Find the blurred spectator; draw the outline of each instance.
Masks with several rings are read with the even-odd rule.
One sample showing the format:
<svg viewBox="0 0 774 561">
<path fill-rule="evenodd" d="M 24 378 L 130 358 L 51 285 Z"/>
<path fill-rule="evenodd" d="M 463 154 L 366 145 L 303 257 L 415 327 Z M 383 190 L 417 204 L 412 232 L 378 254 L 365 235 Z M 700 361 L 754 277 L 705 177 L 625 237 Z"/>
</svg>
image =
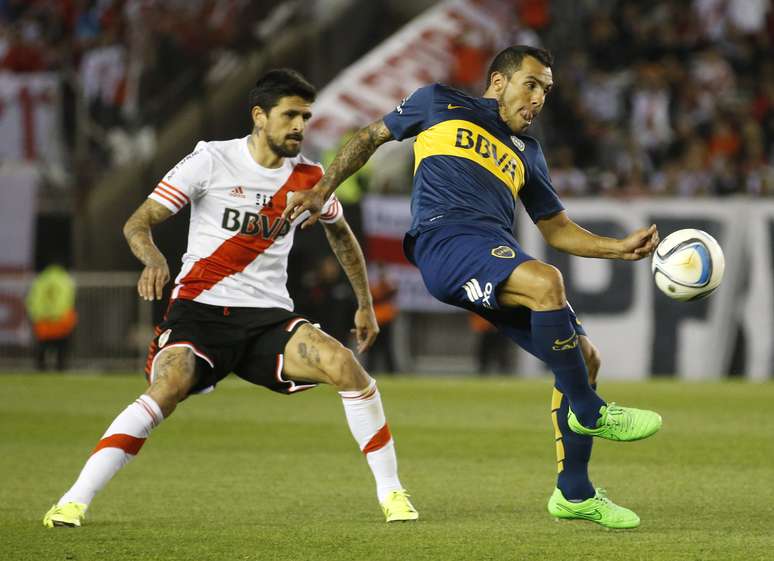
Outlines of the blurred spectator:
<svg viewBox="0 0 774 561">
<path fill-rule="evenodd" d="M 32 323 L 36 342 L 36 366 L 38 370 L 46 370 L 47 356 L 50 350 L 56 354 L 56 367 L 59 371 L 66 369 L 69 344 L 71 335 L 77 323 L 77 315 L 75 309 L 75 283 L 69 273 L 60 265 L 52 264 L 45 268 L 33 281 L 26 299 L 28 314 Z"/>
<path fill-rule="evenodd" d="M 553 155 L 551 163 L 551 179 L 554 187 L 560 196 L 580 196 L 587 195 L 589 191 L 589 185 L 587 175 L 582 172 L 579 168 L 575 166 L 573 150 L 568 146 L 562 146 L 553 151 Z"/>
<path fill-rule="evenodd" d="M 126 83 L 126 49 L 124 45 L 118 42 L 116 32 L 112 30 L 102 35 L 98 44 L 85 52 L 81 60 L 80 77 L 84 97 L 92 117 L 95 121 L 100 123 L 106 128 L 117 126 L 121 120 L 120 111 L 124 98 Z"/>
<path fill-rule="evenodd" d="M 575 8 L 583 15 L 566 42 L 545 42 L 557 54 L 554 76 L 558 87 L 545 109 L 547 155 L 552 158 L 552 178 L 563 193 L 580 195 L 599 193 L 628 196 L 668 195 L 689 196 L 720 195 L 744 192 L 758 195 L 769 194 L 769 172 L 774 162 L 774 64 L 770 62 L 774 30 L 768 22 L 774 21 L 770 0 L 714 0 L 657 0 L 646 3 L 612 1 L 579 3 Z M 565 146 L 571 149 L 574 165 L 567 168 Z"/>
<path fill-rule="evenodd" d="M 671 95 L 664 82 L 661 67 L 653 64 L 641 65 L 638 70 L 637 81 L 630 97 L 631 101 L 631 107 L 630 130 L 638 146 L 647 152 L 654 161 L 660 162 L 672 139 L 673 135 L 670 118 L 670 107 Z"/>
<path fill-rule="evenodd" d="M 771 0 L 589 0 L 582 2 L 539 0 L 507 0 L 489 3 L 509 25 L 494 33 L 463 29 L 450 43 L 452 62 L 447 82 L 479 96 L 491 54 L 510 43 L 541 45 L 555 51 L 555 89 L 534 132 L 544 143 L 548 157 L 559 146 L 569 146 L 573 163 L 558 179 L 567 193 L 625 195 L 681 193 L 685 196 L 734 192 L 769 196 L 769 171 L 774 163 L 774 13 Z M 256 45 L 271 41 L 306 3 L 298 1 L 247 0 L 0 0 L 0 68 L 17 73 L 57 71 L 62 79 L 62 119 L 70 145 L 107 147 L 80 155 L 79 171 L 145 159 L 153 153 L 157 128 L 164 125 L 185 100 L 204 94 L 207 82 L 216 83 Z M 371 177 L 368 173 L 339 190 L 353 229 L 360 236 L 359 199 Z M 374 185 L 392 193 L 406 190 L 405 176 L 389 180 L 381 165 L 374 169 Z M 77 91 L 89 101 L 88 120 L 76 123 Z M 760 128 L 759 140 L 749 141 L 744 131 L 751 115 Z M 404 158 L 384 157 L 394 176 L 402 175 Z M 697 153 L 696 142 L 705 144 L 703 156 Z M 714 157 L 723 157 L 723 165 L 712 163 Z M 734 176 L 739 187 L 729 191 Z"/>
<path fill-rule="evenodd" d="M 393 339 L 393 324 L 399 312 L 396 300 L 396 296 L 398 291 L 396 286 L 389 277 L 383 264 L 377 262 L 375 266 L 376 270 L 376 277 L 370 284 L 374 309 L 380 332 L 372 348 L 368 351 L 367 362 L 367 371 L 372 372 L 383 372 L 391 374 L 399 371 L 395 358 Z"/>
<path fill-rule="evenodd" d="M 622 92 L 628 81 L 628 76 L 624 73 L 613 75 L 595 69 L 591 71 L 588 77 L 581 85 L 581 102 L 585 113 L 594 119 L 604 122 L 617 122 L 621 120 L 624 110 Z"/>
<path fill-rule="evenodd" d="M 12 28 L 8 35 L 4 49 L 4 54 L 0 63 L 0 68 L 19 73 L 44 71 L 46 67 L 45 59 L 43 50 L 38 40 L 38 31 L 32 26 L 26 26 L 27 33 L 23 33 L 19 27 Z"/>
<path fill-rule="evenodd" d="M 224 58 L 243 56 L 261 42 L 253 36 L 256 24 L 279 6 L 271 0 L 241 0 L 55 0 L 5 0 L 0 2 L 0 68 L 17 73 L 52 71 L 61 75 L 63 94 L 62 118 L 69 144 L 90 148 L 77 163 L 82 167 L 90 165 L 103 170 L 105 163 L 120 163 L 147 157 L 153 152 L 154 140 L 153 127 L 161 126 L 180 106 L 183 96 L 190 98 L 204 91 L 203 83 L 208 71 Z M 75 120 L 76 108 L 81 100 L 88 109 L 88 119 Z"/>
<path fill-rule="evenodd" d="M 477 314 L 470 312 L 469 317 L 469 324 L 472 331 L 477 334 L 476 352 L 477 360 L 477 370 L 480 375 L 485 375 L 489 373 L 510 374 L 513 369 L 512 349 L 514 345 L 512 341 L 498 332 L 495 326 Z"/>
<path fill-rule="evenodd" d="M 485 34 L 480 30 L 470 30 L 453 39 L 451 49 L 453 63 L 450 73 L 449 82 L 452 86 L 477 96 L 484 89 L 487 78 L 486 71 L 493 55 L 493 46 Z"/>
<path fill-rule="evenodd" d="M 700 137 L 694 137 L 688 144 L 680 161 L 680 170 L 677 175 L 676 182 L 674 186 L 675 191 L 671 194 L 683 197 L 694 197 L 708 194 L 712 180 L 712 175 L 708 167 L 708 160 L 706 144 Z"/>
</svg>

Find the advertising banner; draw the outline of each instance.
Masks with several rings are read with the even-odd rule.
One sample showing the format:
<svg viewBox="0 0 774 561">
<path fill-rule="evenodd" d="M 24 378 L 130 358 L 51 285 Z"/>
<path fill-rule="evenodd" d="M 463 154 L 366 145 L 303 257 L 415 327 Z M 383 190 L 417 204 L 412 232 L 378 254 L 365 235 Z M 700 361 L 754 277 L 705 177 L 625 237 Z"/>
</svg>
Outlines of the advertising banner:
<svg viewBox="0 0 774 561">
<path fill-rule="evenodd" d="M 59 78 L 56 73 L 32 73 L 18 74 L 0 71 L 0 161 L 44 161 L 54 163 L 61 163 L 62 153 L 60 129 L 60 95 Z"/>
<path fill-rule="evenodd" d="M 0 241 L 0 301 L 0 343 L 24 344 L 29 338 L 29 329 L 24 304 L 26 284 L 21 281 L 25 272 L 31 271 L 34 265 L 34 237 L 37 195 L 39 176 L 33 165 L 7 165 L 0 167 Z"/>
<path fill-rule="evenodd" d="M 698 228 L 717 238 L 725 253 L 726 269 L 723 285 L 708 299 L 684 303 L 671 300 L 659 292 L 651 278 L 650 259 L 634 262 L 579 258 L 558 252 L 549 247 L 525 213 L 520 212 L 517 221 L 517 238 L 526 252 L 559 268 L 563 274 L 568 298 L 603 357 L 604 375 L 609 378 L 643 379 L 655 374 L 675 375 L 685 379 L 708 379 L 721 377 L 736 369 L 750 379 L 768 379 L 774 369 L 774 296 L 774 201 L 740 199 L 719 200 L 651 199 L 624 201 L 605 199 L 571 199 L 565 201 L 568 213 L 580 225 L 596 233 L 619 238 L 636 229 L 654 223 L 658 225 L 662 238 L 680 228 Z M 400 255 L 400 241 L 410 222 L 409 198 L 368 196 L 364 202 L 364 219 L 369 259 L 385 262 L 400 285 L 399 301 L 402 310 L 420 312 L 450 311 L 449 307 L 435 302 L 425 289 L 420 273 Z M 535 372 L 542 368 L 539 362 L 524 353 L 521 370 Z"/>
</svg>

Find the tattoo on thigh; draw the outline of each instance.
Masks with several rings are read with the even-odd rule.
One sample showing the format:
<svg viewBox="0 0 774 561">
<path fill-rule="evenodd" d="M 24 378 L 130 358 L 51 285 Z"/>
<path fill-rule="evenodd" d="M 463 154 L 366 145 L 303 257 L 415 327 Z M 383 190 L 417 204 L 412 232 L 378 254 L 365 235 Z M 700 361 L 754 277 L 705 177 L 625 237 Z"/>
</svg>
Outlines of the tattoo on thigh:
<svg viewBox="0 0 774 561">
<path fill-rule="evenodd" d="M 160 357 L 156 374 L 156 378 L 161 378 L 171 372 L 188 372 L 192 371 L 195 365 L 195 360 L 192 352 L 183 349 L 180 352 L 176 351 L 162 353 Z"/>
<path fill-rule="evenodd" d="M 319 367 L 320 363 L 321 363 L 319 350 L 316 346 L 312 345 L 307 346 L 307 343 L 300 343 L 298 349 L 299 354 L 300 356 L 306 364 L 312 367 Z"/>
</svg>

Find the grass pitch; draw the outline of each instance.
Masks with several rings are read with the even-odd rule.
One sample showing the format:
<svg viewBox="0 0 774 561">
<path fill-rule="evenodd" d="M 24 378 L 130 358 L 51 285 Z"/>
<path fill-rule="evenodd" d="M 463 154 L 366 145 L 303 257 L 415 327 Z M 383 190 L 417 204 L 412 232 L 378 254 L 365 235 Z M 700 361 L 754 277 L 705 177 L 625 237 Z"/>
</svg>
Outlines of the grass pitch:
<svg viewBox="0 0 774 561">
<path fill-rule="evenodd" d="M 664 417 L 664 429 L 650 440 L 632 443 L 596 442 L 592 467 L 594 484 L 606 487 L 612 499 L 635 510 L 643 518 L 640 529 L 613 532 L 587 522 L 555 522 L 544 509 L 554 484 L 553 435 L 549 416 L 550 386 L 549 380 L 380 378 L 380 386 L 398 451 L 401 476 L 422 516 L 417 524 L 386 525 L 375 499 L 372 477 L 347 429 L 339 397 L 328 387 L 286 398 L 229 378 L 213 394 L 193 397 L 156 430 L 140 454 L 94 501 L 82 529 L 43 529 L 42 515 L 73 481 L 94 444 L 115 415 L 145 389 L 142 376 L 0 375 L 0 559 L 4 561 L 220 560 L 343 560 L 472 561 L 606 559 L 661 561 L 774 560 L 774 415 L 774 384 L 649 382 L 602 384 L 602 396 L 620 403 L 658 410 Z"/>
</svg>

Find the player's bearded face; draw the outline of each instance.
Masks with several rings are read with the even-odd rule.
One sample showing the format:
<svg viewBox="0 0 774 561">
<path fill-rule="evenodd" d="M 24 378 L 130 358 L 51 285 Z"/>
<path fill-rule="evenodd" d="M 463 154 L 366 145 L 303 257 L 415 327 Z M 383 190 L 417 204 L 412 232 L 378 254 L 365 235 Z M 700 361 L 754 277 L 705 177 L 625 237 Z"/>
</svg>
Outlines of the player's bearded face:
<svg viewBox="0 0 774 561">
<path fill-rule="evenodd" d="M 311 117 L 310 102 L 296 96 L 281 98 L 278 104 L 269 111 L 263 131 L 266 136 L 266 143 L 273 152 L 280 157 L 293 157 L 299 154 L 304 136 L 304 132 L 307 120 Z"/>
<path fill-rule="evenodd" d="M 523 59 L 521 66 L 512 76 L 498 97 L 501 116 L 512 131 L 518 133 L 525 132 L 542 109 L 548 92 L 553 84 L 551 68 L 543 66 L 537 59 L 528 56 Z"/>
<path fill-rule="evenodd" d="M 301 142 L 303 139 L 303 134 L 290 133 L 284 136 L 280 134 L 275 137 L 267 133 L 267 143 L 270 149 L 279 157 L 293 157 L 299 154 L 301 149 Z"/>
</svg>

